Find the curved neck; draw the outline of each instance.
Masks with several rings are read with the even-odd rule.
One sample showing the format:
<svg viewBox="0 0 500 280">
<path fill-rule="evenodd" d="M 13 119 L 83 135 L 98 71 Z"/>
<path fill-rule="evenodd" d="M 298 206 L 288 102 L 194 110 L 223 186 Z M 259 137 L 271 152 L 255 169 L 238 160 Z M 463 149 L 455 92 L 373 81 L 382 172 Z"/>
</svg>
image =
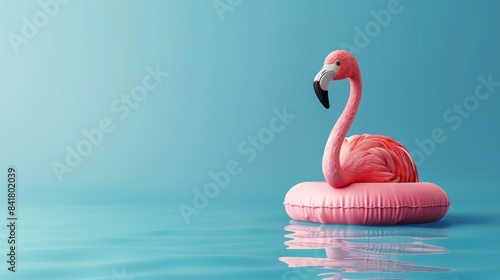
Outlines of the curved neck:
<svg viewBox="0 0 500 280">
<path fill-rule="evenodd" d="M 360 103 L 362 92 L 362 83 L 361 76 L 358 71 L 357 74 L 350 78 L 350 95 L 347 104 L 332 130 L 328 139 L 324 152 L 322 166 L 324 176 L 327 182 L 333 187 L 342 187 L 350 183 L 340 164 L 340 152 L 342 144 L 354 119 Z"/>
</svg>

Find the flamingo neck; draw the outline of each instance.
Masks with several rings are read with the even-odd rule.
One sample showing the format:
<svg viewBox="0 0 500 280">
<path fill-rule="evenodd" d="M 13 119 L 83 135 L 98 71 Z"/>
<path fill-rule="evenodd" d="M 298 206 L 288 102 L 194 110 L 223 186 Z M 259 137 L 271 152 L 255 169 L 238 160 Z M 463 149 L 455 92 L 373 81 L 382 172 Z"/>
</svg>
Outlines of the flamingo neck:
<svg viewBox="0 0 500 280">
<path fill-rule="evenodd" d="M 324 176 L 327 182 L 333 187 L 337 188 L 345 186 L 350 183 L 350 179 L 343 169 L 340 163 L 340 152 L 342 144 L 354 119 L 360 103 L 362 92 L 362 84 L 361 75 L 359 73 L 350 78 L 350 95 L 347 103 L 341 115 L 335 124 L 328 139 L 324 152 L 322 166 Z"/>
</svg>

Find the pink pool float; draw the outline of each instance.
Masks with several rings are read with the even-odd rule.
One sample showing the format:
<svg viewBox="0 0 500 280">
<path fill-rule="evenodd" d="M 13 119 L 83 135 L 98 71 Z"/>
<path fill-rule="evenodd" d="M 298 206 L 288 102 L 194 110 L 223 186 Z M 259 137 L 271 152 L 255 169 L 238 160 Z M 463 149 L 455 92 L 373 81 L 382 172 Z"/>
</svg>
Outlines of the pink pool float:
<svg viewBox="0 0 500 280">
<path fill-rule="evenodd" d="M 359 66 L 353 55 L 347 51 L 339 50 L 331 53 L 326 57 L 323 67 L 313 80 L 314 90 L 319 100 L 325 108 L 329 109 L 328 86 L 332 80 L 350 79 L 350 94 L 346 107 L 332 129 L 324 150 L 322 165 L 323 172 L 326 182 L 303 182 L 290 189 L 285 198 L 284 204 L 286 212 L 292 219 L 313 222 L 370 225 L 383 225 L 433 222 L 442 218 L 448 210 L 450 204 L 446 191 L 433 183 L 419 182 L 417 168 L 407 149 L 399 142 L 387 136 L 365 134 L 352 136 L 345 138 L 358 110 L 362 93 L 362 81 Z"/>
</svg>

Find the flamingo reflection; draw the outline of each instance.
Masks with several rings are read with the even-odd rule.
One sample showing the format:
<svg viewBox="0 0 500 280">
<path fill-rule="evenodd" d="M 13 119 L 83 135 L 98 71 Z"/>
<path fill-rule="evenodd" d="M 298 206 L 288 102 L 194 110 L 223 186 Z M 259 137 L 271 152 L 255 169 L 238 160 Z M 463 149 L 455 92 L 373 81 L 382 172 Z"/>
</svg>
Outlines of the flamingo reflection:
<svg viewBox="0 0 500 280">
<path fill-rule="evenodd" d="M 450 269 L 399 260 L 400 259 L 413 259 L 411 256 L 449 253 L 447 249 L 443 247 L 424 243 L 423 240 L 447 238 L 447 232 L 443 229 L 433 229 L 418 227 L 367 227 L 343 225 L 319 225 L 294 221 L 284 228 L 291 233 L 284 235 L 289 239 L 285 243 L 288 249 L 310 249 L 322 250 L 314 256 L 303 257 L 284 256 L 279 259 L 290 267 L 321 267 L 325 268 L 325 273 L 320 274 L 325 280 L 344 279 L 344 275 L 348 273 L 368 273 L 372 272 L 385 273 L 424 272 L 446 272 Z M 388 278 L 375 278 L 379 280 Z"/>
</svg>

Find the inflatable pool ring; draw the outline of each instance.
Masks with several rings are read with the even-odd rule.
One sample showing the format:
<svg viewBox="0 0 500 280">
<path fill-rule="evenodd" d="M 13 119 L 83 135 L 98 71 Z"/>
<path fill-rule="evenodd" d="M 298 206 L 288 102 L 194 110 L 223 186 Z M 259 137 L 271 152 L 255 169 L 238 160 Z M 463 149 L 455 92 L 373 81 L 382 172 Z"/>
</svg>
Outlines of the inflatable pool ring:
<svg viewBox="0 0 500 280">
<path fill-rule="evenodd" d="M 346 107 L 337 121 L 328 139 L 323 156 L 322 167 L 326 182 L 307 182 L 298 184 L 288 191 L 284 203 L 286 212 L 292 219 L 312 222 L 375 225 L 404 224 L 432 222 L 443 218 L 451 204 L 444 190 L 435 184 L 419 182 L 417 168 L 407 149 L 399 142 L 386 136 L 364 134 L 345 137 L 353 121 L 360 103 L 362 90 L 361 76 L 358 64 L 353 55 L 346 51 L 334 51 L 327 56 L 323 67 L 314 79 L 313 85 L 316 95 L 325 108 L 329 109 L 328 86 L 332 80 L 349 79 L 351 87 L 350 95 Z"/>
<path fill-rule="evenodd" d="M 312 222 L 369 225 L 384 225 L 421 223 L 437 221 L 445 215 L 450 205 L 446 193 L 437 185 L 430 183 L 354 183 L 344 188 L 332 188 L 327 182 L 305 182 L 297 185 L 288 191 L 285 200 L 285 210 L 292 219 Z"/>
</svg>

